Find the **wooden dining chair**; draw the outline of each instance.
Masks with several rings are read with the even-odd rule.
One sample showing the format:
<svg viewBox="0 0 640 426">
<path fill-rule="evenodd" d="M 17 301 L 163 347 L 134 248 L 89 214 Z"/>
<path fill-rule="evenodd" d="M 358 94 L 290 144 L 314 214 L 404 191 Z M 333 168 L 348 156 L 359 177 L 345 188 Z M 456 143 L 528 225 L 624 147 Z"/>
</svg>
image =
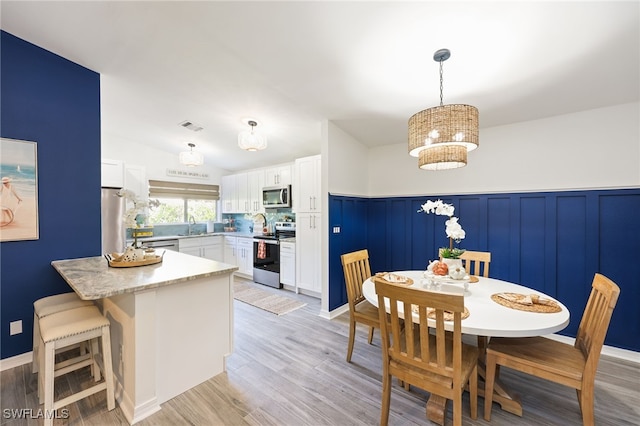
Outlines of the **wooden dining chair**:
<svg viewBox="0 0 640 426">
<path fill-rule="evenodd" d="M 453 401 L 453 425 L 462 425 L 462 395 L 467 384 L 469 388 L 471 417 L 477 419 L 477 367 L 479 351 L 477 347 L 462 343 L 461 323 L 464 310 L 464 296 L 460 294 L 434 292 L 392 284 L 374 277 L 375 286 L 380 306 L 385 306 L 385 299 L 388 300 L 389 316 L 383 308 L 379 310 L 383 352 L 383 387 L 380 426 L 388 425 L 392 376 L 396 377 L 404 383 L 412 385 L 431 393 Z M 453 314 L 453 333 L 445 332 L 445 310 Z M 429 327 L 428 318 L 434 318 L 435 327 Z M 398 309 L 399 304 L 403 307 L 403 313 Z M 415 311 L 417 316 L 410 319 Z"/>
<path fill-rule="evenodd" d="M 487 277 L 489 276 L 489 267 L 491 260 L 491 252 L 471 251 L 465 251 L 459 256 L 463 261 L 463 266 L 467 272 L 471 275 Z"/>
<path fill-rule="evenodd" d="M 486 351 L 486 378 L 484 419 L 490 421 L 494 384 L 501 365 L 538 377 L 576 389 L 584 426 L 594 425 L 594 384 L 598 362 L 611 317 L 620 292 L 619 287 L 611 280 L 600 274 L 595 274 L 590 295 L 580 323 L 575 342 L 573 346 L 543 337 L 515 338 L 492 338 Z"/>
<path fill-rule="evenodd" d="M 463 266 L 468 274 L 471 275 L 487 277 L 489 276 L 489 267 L 491 260 L 491 252 L 473 251 L 465 250 L 460 256 L 460 258 L 463 262 Z M 481 352 L 481 358 L 483 358 L 488 342 L 488 337 L 484 336 L 477 336 L 477 344 Z"/>
<path fill-rule="evenodd" d="M 362 290 L 362 285 L 367 278 L 371 277 L 368 250 L 365 249 L 341 255 L 348 300 L 350 321 L 348 351 L 347 352 L 347 362 L 351 362 L 356 330 L 356 323 L 360 323 L 369 326 L 368 344 L 372 344 L 374 329 L 379 327 L 378 308 L 367 301 L 363 295 Z"/>
</svg>

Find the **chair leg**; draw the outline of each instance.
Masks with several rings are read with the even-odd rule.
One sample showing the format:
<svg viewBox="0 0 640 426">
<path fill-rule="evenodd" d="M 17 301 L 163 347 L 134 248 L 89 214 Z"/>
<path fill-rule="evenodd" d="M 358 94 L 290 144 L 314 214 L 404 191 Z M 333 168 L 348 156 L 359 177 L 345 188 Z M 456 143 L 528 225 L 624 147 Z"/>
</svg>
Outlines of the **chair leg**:
<svg viewBox="0 0 640 426">
<path fill-rule="evenodd" d="M 114 382 L 112 360 L 110 338 L 110 331 L 109 327 L 103 327 L 102 334 L 103 367 L 104 369 L 103 374 L 106 383 L 107 407 L 109 411 L 113 410 L 115 407 L 115 401 Z"/>
<path fill-rule="evenodd" d="M 595 424 L 594 407 L 594 399 L 593 386 L 586 386 L 581 390 L 577 390 L 579 404 L 582 413 L 583 423 L 584 426 L 592 426 Z"/>
<path fill-rule="evenodd" d="M 479 358 L 482 362 L 485 358 L 486 350 L 488 343 L 488 337 L 484 336 L 477 336 L 477 345 L 479 349 L 479 353 L 480 353 Z"/>
<path fill-rule="evenodd" d="M 484 418 L 486 421 L 490 421 L 493 398 L 493 394 L 495 381 L 496 369 L 496 359 L 495 355 L 491 355 L 487 354 L 486 361 L 485 386 L 485 392 Z"/>
<path fill-rule="evenodd" d="M 38 400 L 39 404 L 44 404 L 44 389 L 45 381 L 44 374 L 38 373 Z M 38 356 L 38 362 L 39 366 L 43 366 L 45 362 L 44 343 L 40 337 Z"/>
<path fill-rule="evenodd" d="M 454 426 L 462 426 L 462 392 L 460 391 L 454 395 L 453 400 L 453 422 Z"/>
<path fill-rule="evenodd" d="M 368 343 L 371 344 L 372 344 L 373 337 L 374 333 L 374 327 L 370 327 L 369 330 Z"/>
<path fill-rule="evenodd" d="M 38 373 L 38 362 L 39 364 L 38 352 L 40 337 L 39 321 L 37 316 L 34 312 L 33 327 L 33 336 L 32 359 L 32 373 Z"/>
<path fill-rule="evenodd" d="M 387 426 L 388 424 L 390 406 L 391 384 L 391 376 L 387 374 L 383 374 L 383 379 L 382 400 L 381 407 L 381 413 L 380 426 Z"/>
<path fill-rule="evenodd" d="M 478 380 L 478 370 L 476 365 L 470 375 L 469 380 L 470 403 L 471 419 L 477 419 L 477 412 Z"/>
<path fill-rule="evenodd" d="M 351 360 L 354 344 L 355 335 L 356 327 L 355 321 L 351 320 L 350 319 L 349 338 L 347 356 L 347 362 L 351 362 Z"/>
<path fill-rule="evenodd" d="M 53 343 L 46 343 L 38 349 L 44 352 L 44 376 L 43 380 L 44 396 L 44 426 L 52 426 L 53 424 L 54 390 L 54 384 L 55 344 Z M 38 373 L 41 375 L 42 371 Z"/>
<path fill-rule="evenodd" d="M 101 377 L 101 373 L 99 365 L 97 363 L 96 358 L 99 353 L 98 338 L 94 338 L 89 342 L 91 358 L 94 361 L 91 365 L 91 371 L 95 382 L 100 381 Z"/>
</svg>

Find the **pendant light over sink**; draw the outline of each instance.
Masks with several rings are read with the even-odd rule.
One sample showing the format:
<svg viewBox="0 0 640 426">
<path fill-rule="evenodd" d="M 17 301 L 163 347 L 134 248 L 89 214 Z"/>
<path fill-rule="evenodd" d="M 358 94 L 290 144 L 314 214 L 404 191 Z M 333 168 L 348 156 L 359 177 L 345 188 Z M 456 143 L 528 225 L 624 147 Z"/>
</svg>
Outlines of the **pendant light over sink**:
<svg viewBox="0 0 640 426">
<path fill-rule="evenodd" d="M 434 60 L 440 64 L 440 105 L 416 113 L 408 121 L 408 150 L 410 155 L 419 158 L 418 164 L 421 169 L 430 170 L 446 170 L 465 166 L 467 162 L 467 152 L 478 148 L 478 109 L 472 106 L 463 104 L 443 105 L 443 62 L 450 57 L 450 51 L 446 49 L 440 49 L 434 53 Z"/>
<path fill-rule="evenodd" d="M 190 167 L 201 166 L 204 162 L 203 154 L 192 149 L 196 146 L 192 143 L 186 144 L 190 147 L 190 151 L 184 151 L 179 154 L 179 162 L 184 165 Z"/>
</svg>

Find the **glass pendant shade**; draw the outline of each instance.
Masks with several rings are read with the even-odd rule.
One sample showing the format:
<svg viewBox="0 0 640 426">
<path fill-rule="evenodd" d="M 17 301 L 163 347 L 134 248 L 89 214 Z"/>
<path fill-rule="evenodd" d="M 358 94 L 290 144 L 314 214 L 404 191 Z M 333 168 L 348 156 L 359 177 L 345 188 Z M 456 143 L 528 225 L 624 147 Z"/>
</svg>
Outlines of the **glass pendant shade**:
<svg viewBox="0 0 640 426">
<path fill-rule="evenodd" d="M 266 137 L 259 133 L 255 131 L 255 126 L 258 124 L 254 121 L 249 121 L 247 124 L 251 125 L 251 130 L 245 130 L 240 132 L 238 136 L 238 146 L 242 149 L 248 151 L 258 151 L 267 148 L 267 141 Z"/>
<path fill-rule="evenodd" d="M 411 156 L 418 157 L 420 152 L 427 148 L 435 146 L 463 146 L 468 152 L 478 148 L 478 108 L 469 105 L 459 104 L 451 104 L 438 106 L 421 111 L 413 115 L 408 121 L 408 151 Z"/>
<path fill-rule="evenodd" d="M 180 152 L 179 157 L 179 162 L 184 165 L 189 167 L 193 167 L 203 165 L 204 161 L 203 154 L 199 152 L 193 151 L 195 145 L 191 143 L 187 145 L 190 147 L 190 151 L 186 151 Z"/>
<path fill-rule="evenodd" d="M 465 146 L 461 145 L 436 145 L 420 150 L 418 156 L 418 164 L 420 169 L 435 171 L 453 169 L 463 167 L 467 164 L 467 150 Z"/>
</svg>

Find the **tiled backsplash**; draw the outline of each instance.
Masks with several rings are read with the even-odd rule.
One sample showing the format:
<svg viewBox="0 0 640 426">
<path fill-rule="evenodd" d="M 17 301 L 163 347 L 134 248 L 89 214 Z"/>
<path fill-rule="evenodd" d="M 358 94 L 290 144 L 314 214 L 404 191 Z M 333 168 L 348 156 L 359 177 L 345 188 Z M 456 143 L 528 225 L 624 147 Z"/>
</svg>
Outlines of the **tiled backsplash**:
<svg viewBox="0 0 640 426">
<path fill-rule="evenodd" d="M 232 220 L 237 232 L 248 233 L 253 233 L 254 215 L 248 214 L 223 214 L 222 222 L 218 222 L 214 223 L 214 232 L 224 232 L 226 226 L 228 226 L 229 220 Z M 153 225 L 153 237 L 184 235 L 189 235 L 189 224 L 170 224 L 168 225 Z M 277 221 L 295 221 L 295 214 L 289 209 L 279 209 L 276 211 L 270 211 L 263 214 L 268 224 L 274 226 Z M 206 223 L 197 223 L 191 226 L 191 233 L 196 234 L 201 234 L 207 232 L 207 227 Z M 130 228 L 127 231 L 127 240 L 132 238 Z"/>
<path fill-rule="evenodd" d="M 223 214 L 223 224 L 225 227 L 229 220 L 233 220 L 234 225 L 236 229 L 236 232 L 253 233 L 254 215 L 248 214 Z M 289 209 L 279 209 L 276 211 L 269 211 L 263 214 L 267 222 L 265 225 L 270 225 L 275 226 L 275 222 L 282 221 L 295 221 L 295 214 Z"/>
</svg>

